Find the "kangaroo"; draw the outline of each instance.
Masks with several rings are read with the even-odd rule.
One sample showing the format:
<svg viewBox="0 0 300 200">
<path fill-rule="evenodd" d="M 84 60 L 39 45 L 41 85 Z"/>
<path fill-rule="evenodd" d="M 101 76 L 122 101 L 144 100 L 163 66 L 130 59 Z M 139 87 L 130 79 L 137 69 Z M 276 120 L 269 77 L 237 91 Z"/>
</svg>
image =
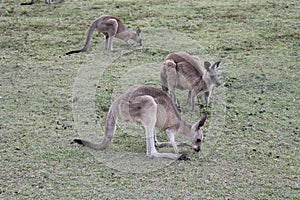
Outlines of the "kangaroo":
<svg viewBox="0 0 300 200">
<path fill-rule="evenodd" d="M 127 29 L 125 25 L 117 18 L 112 16 L 104 15 L 94 21 L 90 26 L 88 30 L 85 46 L 81 49 L 68 52 L 65 54 L 67 55 L 75 53 L 85 52 L 89 47 L 91 42 L 92 36 L 94 30 L 97 29 L 98 33 L 102 33 L 104 34 L 106 38 L 105 45 L 105 49 L 108 50 L 112 50 L 113 48 L 113 41 L 114 37 L 118 38 L 124 41 L 128 44 L 130 45 L 129 41 L 132 40 L 136 41 L 139 46 L 142 46 L 142 41 L 140 35 L 141 31 L 138 27 L 136 31 L 136 32 L 131 31 Z"/>
<path fill-rule="evenodd" d="M 104 137 L 101 143 L 95 143 L 81 139 L 74 139 L 74 142 L 98 150 L 102 150 L 108 147 L 114 135 L 116 128 L 116 124 L 119 117 L 125 120 L 140 123 L 144 126 L 146 137 L 146 155 L 150 157 L 160 157 L 172 159 L 189 159 L 183 154 L 179 154 L 175 138 L 175 134 L 182 134 L 186 136 L 191 140 L 193 148 L 197 152 L 201 150 L 201 145 L 203 138 L 202 128 L 207 118 L 206 114 L 198 121 L 192 125 L 184 121 L 177 110 L 168 94 L 160 89 L 148 86 L 133 86 L 115 100 L 110 107 L 107 116 L 105 124 L 105 130 Z M 165 131 L 171 142 L 158 142 L 156 138 L 155 127 Z M 175 153 L 158 153 L 155 147 L 173 146 Z M 186 145 L 184 143 L 177 145 Z"/>
<path fill-rule="evenodd" d="M 172 94 L 174 103 L 176 107 L 180 110 L 177 100 L 175 90 L 177 88 L 181 90 L 189 90 L 187 102 L 192 105 L 192 111 L 194 111 L 195 101 L 200 92 L 204 92 L 204 94 L 206 105 L 206 109 L 208 108 L 209 100 L 213 87 L 215 86 L 217 87 L 221 85 L 221 82 L 217 73 L 217 69 L 219 66 L 221 61 L 217 62 L 212 65 L 207 61 L 204 62 L 204 70 L 199 58 L 195 56 L 192 56 L 187 53 L 183 52 L 178 52 L 167 55 L 160 70 L 161 84 L 162 82 L 162 89 L 168 93 L 169 88 Z"/>
<path fill-rule="evenodd" d="M 59 2 L 55 2 L 52 0 L 45 0 L 45 3 L 48 4 L 56 4 L 64 2 L 64 0 L 60 0 Z M 35 0 L 31 0 L 31 2 L 28 2 L 22 3 L 19 5 L 33 5 L 35 2 Z"/>
</svg>

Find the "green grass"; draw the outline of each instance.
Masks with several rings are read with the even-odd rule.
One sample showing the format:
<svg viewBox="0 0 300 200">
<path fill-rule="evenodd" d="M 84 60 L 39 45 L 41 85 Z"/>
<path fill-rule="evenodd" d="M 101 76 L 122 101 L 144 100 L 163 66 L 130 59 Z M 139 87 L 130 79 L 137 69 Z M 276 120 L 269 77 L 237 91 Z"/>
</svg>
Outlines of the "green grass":
<svg viewBox="0 0 300 200">
<path fill-rule="evenodd" d="M 1 28 L 0 51 L 0 194 L 0 199 L 278 199 L 300 199 L 300 130 L 299 111 L 300 97 L 299 44 L 299 3 L 293 0 L 285 1 L 250 0 L 246 1 L 129 1 L 67 1 L 60 5 L 47 5 L 38 0 L 34 6 L 19 6 L 19 2 L 9 0 L 0 3 Z M 109 149 L 101 153 L 70 143 L 74 138 L 82 136 L 100 140 L 107 111 L 114 98 L 133 84 L 145 84 L 159 87 L 159 65 L 167 54 L 173 51 L 185 51 L 211 61 L 222 60 L 220 72 L 226 86 L 214 89 L 209 119 L 204 130 L 207 140 L 202 153 L 198 154 L 187 148 L 180 148 L 191 157 L 191 161 L 171 161 L 163 159 L 150 159 L 145 156 L 145 140 L 142 126 L 121 123 Z M 115 52 L 104 52 L 104 39 L 95 33 L 90 49 L 85 53 L 69 56 L 63 56 L 68 51 L 83 47 L 87 29 L 91 22 L 102 14 L 110 14 L 120 17 L 130 29 L 141 28 L 144 46 L 139 49 L 128 48 L 122 41 L 115 41 Z M 184 116 L 191 123 L 205 111 L 201 109 L 194 112 L 185 112 Z M 90 97 L 82 105 L 76 98 L 86 94 Z M 180 103 L 186 98 L 186 92 L 179 93 Z M 167 139 L 162 132 L 158 132 L 160 140 Z M 172 151 L 171 148 L 159 151 Z"/>
</svg>

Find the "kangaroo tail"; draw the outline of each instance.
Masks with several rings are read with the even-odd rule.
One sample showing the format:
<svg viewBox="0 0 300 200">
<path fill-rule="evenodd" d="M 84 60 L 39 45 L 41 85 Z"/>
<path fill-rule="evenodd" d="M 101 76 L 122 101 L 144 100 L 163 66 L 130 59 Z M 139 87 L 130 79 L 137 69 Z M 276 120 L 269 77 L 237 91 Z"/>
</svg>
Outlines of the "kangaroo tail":
<svg viewBox="0 0 300 200">
<path fill-rule="evenodd" d="M 117 118 L 118 120 L 117 111 L 117 107 L 116 107 L 112 105 L 108 113 L 105 125 L 105 129 L 104 138 L 103 138 L 101 143 L 94 143 L 86 140 L 78 139 L 74 139 L 74 143 L 75 142 L 84 146 L 86 146 L 97 150 L 101 150 L 106 149 L 109 145 L 114 135 L 116 128 Z"/>
<path fill-rule="evenodd" d="M 170 59 L 168 59 L 164 61 L 163 65 L 167 67 L 176 67 L 176 62 L 175 64 L 174 60 Z"/>
<path fill-rule="evenodd" d="M 81 49 L 67 52 L 66 55 L 71 55 L 69 54 L 84 52 L 89 48 L 91 41 L 93 33 L 93 32 L 96 28 L 97 26 L 97 22 L 99 21 L 95 20 L 90 26 L 88 30 L 86 42 L 84 47 Z"/>
<path fill-rule="evenodd" d="M 166 77 L 162 74 L 161 73 L 161 78 L 162 90 L 166 92 L 168 92 L 169 88 L 168 90 L 168 85 Z"/>
<path fill-rule="evenodd" d="M 49 1 L 49 4 L 57 4 L 65 2 L 63 1 L 65 0 L 61 0 L 57 2 L 53 2 Z"/>
<path fill-rule="evenodd" d="M 76 50 L 72 51 L 66 53 L 65 55 L 70 55 L 71 54 L 83 52 L 81 48 L 80 50 Z"/>
<path fill-rule="evenodd" d="M 20 3 L 20 5 L 33 5 L 34 3 L 34 1 L 29 2 L 27 3 L 28 2 Z"/>
<path fill-rule="evenodd" d="M 168 69 L 171 68 L 176 68 L 176 64 L 173 59 L 168 59 L 163 62 L 163 68 L 161 72 L 161 76 L 162 88 L 163 91 L 168 92 L 169 88 L 168 89 L 167 73 Z"/>
</svg>

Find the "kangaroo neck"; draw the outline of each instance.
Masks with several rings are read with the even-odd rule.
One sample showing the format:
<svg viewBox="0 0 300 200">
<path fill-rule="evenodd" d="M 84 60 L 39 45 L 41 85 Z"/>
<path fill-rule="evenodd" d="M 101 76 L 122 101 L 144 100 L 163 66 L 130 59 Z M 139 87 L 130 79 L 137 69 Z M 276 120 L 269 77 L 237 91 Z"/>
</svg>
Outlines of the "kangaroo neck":
<svg viewBox="0 0 300 200">
<path fill-rule="evenodd" d="M 207 82 L 208 76 L 205 74 L 207 73 L 205 73 L 202 78 L 203 79 L 201 79 L 195 84 L 195 88 L 194 90 L 197 94 L 202 91 L 206 91 L 208 87 L 206 86 L 208 86 Z"/>
<path fill-rule="evenodd" d="M 122 31 L 117 33 L 115 37 L 120 39 L 129 38 L 131 39 L 133 36 L 131 35 L 133 35 L 131 31 L 127 29 L 126 29 Z"/>
<path fill-rule="evenodd" d="M 192 129 L 192 125 L 183 120 L 181 120 L 180 127 L 179 125 L 178 132 L 176 133 L 184 135 L 189 138 L 191 138 L 189 139 L 193 138 L 193 134 L 191 130 Z"/>
</svg>

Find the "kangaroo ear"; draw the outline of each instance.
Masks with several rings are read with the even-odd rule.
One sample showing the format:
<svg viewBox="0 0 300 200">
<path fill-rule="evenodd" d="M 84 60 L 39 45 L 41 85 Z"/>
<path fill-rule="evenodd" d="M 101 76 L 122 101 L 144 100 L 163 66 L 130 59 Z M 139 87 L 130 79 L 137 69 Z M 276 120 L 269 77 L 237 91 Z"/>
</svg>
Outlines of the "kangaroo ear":
<svg viewBox="0 0 300 200">
<path fill-rule="evenodd" d="M 197 129 L 198 130 L 203 126 L 207 118 L 207 114 L 203 115 L 203 116 L 199 121 L 199 123 Z"/>
<path fill-rule="evenodd" d="M 207 114 L 203 115 L 203 117 L 193 125 L 193 128 L 196 132 L 197 131 L 204 125 L 207 118 Z"/>
<path fill-rule="evenodd" d="M 211 63 L 207 61 L 205 61 L 204 64 L 205 69 L 208 71 L 210 70 Z"/>
<path fill-rule="evenodd" d="M 136 33 L 138 36 L 141 32 L 141 29 L 138 27 L 136 31 Z"/>
<path fill-rule="evenodd" d="M 221 60 L 219 61 L 214 64 L 215 68 L 218 68 L 221 62 Z"/>
</svg>

